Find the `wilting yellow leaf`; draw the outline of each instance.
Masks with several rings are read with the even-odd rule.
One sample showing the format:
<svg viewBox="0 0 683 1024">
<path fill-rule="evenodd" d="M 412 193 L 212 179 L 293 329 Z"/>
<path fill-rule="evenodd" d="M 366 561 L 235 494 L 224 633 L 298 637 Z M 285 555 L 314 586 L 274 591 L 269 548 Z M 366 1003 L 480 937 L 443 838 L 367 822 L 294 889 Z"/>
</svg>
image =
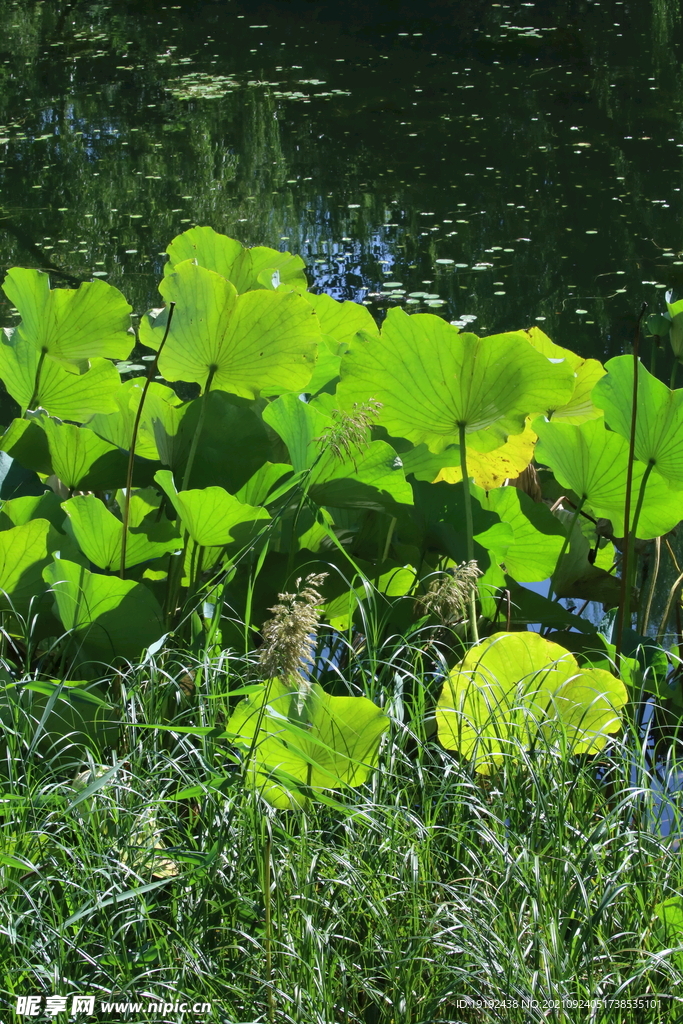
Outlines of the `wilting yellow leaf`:
<svg viewBox="0 0 683 1024">
<path fill-rule="evenodd" d="M 471 449 L 467 450 L 467 464 L 469 472 L 476 484 L 487 490 L 492 490 L 503 485 L 506 479 L 513 479 L 520 475 L 532 460 L 537 436 L 531 429 L 528 422 L 522 434 L 510 436 L 504 446 L 487 453 L 481 453 Z M 463 479 L 460 466 L 442 467 L 433 482 L 442 482 L 457 483 Z"/>
</svg>

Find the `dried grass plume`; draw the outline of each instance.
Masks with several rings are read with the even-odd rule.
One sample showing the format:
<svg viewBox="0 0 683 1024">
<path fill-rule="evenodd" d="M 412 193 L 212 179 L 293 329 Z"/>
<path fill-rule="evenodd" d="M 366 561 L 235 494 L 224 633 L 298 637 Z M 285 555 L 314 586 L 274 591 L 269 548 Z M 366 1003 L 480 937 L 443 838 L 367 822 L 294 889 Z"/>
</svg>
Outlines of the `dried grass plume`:
<svg viewBox="0 0 683 1024">
<path fill-rule="evenodd" d="M 323 598 L 319 590 L 328 574 L 309 574 L 305 579 L 296 579 L 296 593 L 282 593 L 278 595 L 279 603 L 269 609 L 274 616 L 263 624 L 261 631 L 264 641 L 259 653 L 259 663 L 265 677 L 269 679 L 276 677 L 294 682 L 300 695 L 300 705 L 311 690 L 311 684 L 308 678 L 313 662 L 312 653 L 315 643 Z"/>
</svg>

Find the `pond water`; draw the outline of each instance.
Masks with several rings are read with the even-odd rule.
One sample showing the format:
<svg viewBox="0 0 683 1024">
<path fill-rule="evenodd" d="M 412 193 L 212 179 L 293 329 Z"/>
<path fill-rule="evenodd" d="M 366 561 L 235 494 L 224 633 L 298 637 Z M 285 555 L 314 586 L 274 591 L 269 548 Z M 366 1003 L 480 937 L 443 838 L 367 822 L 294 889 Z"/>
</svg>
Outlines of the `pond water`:
<svg viewBox="0 0 683 1024">
<path fill-rule="evenodd" d="M 0 271 L 17 264 L 52 270 L 54 280 L 73 283 L 99 276 L 121 288 L 139 314 L 156 303 L 164 249 L 174 235 L 195 224 L 208 224 L 249 244 L 265 244 L 304 255 L 315 287 L 383 309 L 393 304 L 441 315 L 481 334 L 538 325 L 560 343 L 603 359 L 628 347 L 641 304 L 660 310 L 666 288 L 682 284 L 683 87 L 680 10 L 677 0 L 564 0 L 510 3 L 379 0 L 373 5 L 310 0 L 185 2 L 176 4 L 2 0 L 0 54 Z M 12 312 L 4 298 L 0 318 L 11 324 Z M 668 352 L 660 360 L 663 373 L 672 360 Z"/>
</svg>

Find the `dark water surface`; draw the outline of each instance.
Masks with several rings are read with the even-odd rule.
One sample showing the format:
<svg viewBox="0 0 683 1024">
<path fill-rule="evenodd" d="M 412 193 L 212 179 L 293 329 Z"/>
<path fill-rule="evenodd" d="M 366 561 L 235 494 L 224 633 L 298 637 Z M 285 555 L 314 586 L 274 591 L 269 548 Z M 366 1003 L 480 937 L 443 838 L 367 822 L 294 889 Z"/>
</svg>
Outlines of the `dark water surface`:
<svg viewBox="0 0 683 1024">
<path fill-rule="evenodd" d="M 174 235 L 195 224 L 208 224 L 249 244 L 266 244 L 304 255 L 315 287 L 382 307 L 394 303 L 438 313 L 482 333 L 540 325 L 559 343 L 601 358 L 625 349 L 643 300 L 654 310 L 662 308 L 665 288 L 683 284 L 682 225 L 683 109 L 682 36 L 679 0 L 558 0 L 541 3 L 444 2 L 273 0 L 265 5 L 231 0 L 177 4 L 0 0 L 0 271 L 17 264 L 60 270 L 53 280 L 78 282 L 98 275 L 122 289 L 139 313 L 159 302 L 156 290 L 166 245 Z M 9 324 L 12 312 L 4 299 L 0 315 Z"/>
</svg>

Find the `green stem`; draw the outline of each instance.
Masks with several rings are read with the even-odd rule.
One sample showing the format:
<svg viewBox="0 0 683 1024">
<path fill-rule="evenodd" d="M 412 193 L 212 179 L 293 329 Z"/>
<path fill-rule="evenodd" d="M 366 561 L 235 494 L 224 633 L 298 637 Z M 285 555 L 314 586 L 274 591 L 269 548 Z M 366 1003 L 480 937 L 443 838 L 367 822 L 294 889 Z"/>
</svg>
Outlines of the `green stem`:
<svg viewBox="0 0 683 1024">
<path fill-rule="evenodd" d="M 126 553 L 130 510 L 130 502 L 133 480 L 135 449 L 143 408 L 149 388 L 157 372 L 159 357 L 167 340 L 176 304 L 172 301 L 169 306 L 169 312 L 164 335 L 155 356 L 148 369 L 133 426 L 128 460 L 124 504 L 122 511 L 122 541 L 120 567 L 119 575 L 122 580 L 125 576 Z"/>
<path fill-rule="evenodd" d="M 615 658 L 618 667 L 620 663 L 625 620 L 628 613 L 626 603 L 627 597 L 630 602 L 630 593 L 627 593 L 630 568 L 630 523 L 631 501 L 637 418 L 640 325 L 647 306 L 644 302 L 636 324 L 633 347 L 633 380 L 632 403 L 626 488 L 624 507 L 624 548 L 622 562 L 622 572 L 619 603 L 613 636 L 615 647 Z"/>
<path fill-rule="evenodd" d="M 273 986 L 272 955 L 272 906 L 271 873 L 272 838 L 269 822 L 267 826 L 268 834 L 264 849 L 263 876 L 264 912 L 264 939 L 266 962 L 266 981 L 268 992 L 268 1014 L 269 1024 L 274 1024 L 275 1018 L 275 1002 Z"/>
<path fill-rule="evenodd" d="M 639 631 L 642 636 L 647 634 L 654 595 L 659 574 L 661 555 L 661 537 L 655 538 L 655 553 L 654 564 L 651 574 L 647 600 L 639 627 Z"/>
<path fill-rule="evenodd" d="M 678 364 L 678 359 L 675 359 L 673 365 L 671 373 L 669 386 L 670 390 L 674 389 L 677 374 Z"/>
<path fill-rule="evenodd" d="M 631 614 L 630 610 L 631 598 L 635 577 L 636 562 L 635 557 L 635 543 L 637 527 L 645 497 L 647 482 L 654 466 L 654 461 L 650 460 L 644 472 L 639 491 L 632 525 L 628 531 L 628 539 L 626 543 L 622 568 L 622 592 L 624 603 L 624 612 L 622 620 L 622 633 L 631 626 Z"/>
<path fill-rule="evenodd" d="M 467 558 L 470 562 L 474 561 L 473 523 L 470 488 L 467 462 L 465 438 L 465 423 L 458 423 L 459 435 L 460 461 L 464 493 L 465 519 L 467 554 Z M 470 626 L 472 637 L 475 643 L 479 642 L 477 619 L 476 597 L 474 587 L 470 591 L 469 603 L 470 607 Z"/>
<path fill-rule="evenodd" d="M 47 349 L 42 349 L 36 371 L 33 393 L 30 400 L 26 408 L 26 411 L 34 409 L 36 403 L 38 399 L 41 372 L 47 353 Z"/>
<path fill-rule="evenodd" d="M 189 486 L 193 465 L 201 436 L 206 413 L 207 404 L 213 378 L 217 370 L 217 366 L 211 366 L 206 384 L 202 396 L 199 416 L 197 426 L 193 438 L 183 479 L 181 490 L 187 490 Z"/>
<path fill-rule="evenodd" d="M 562 560 L 566 553 L 571 541 L 572 534 L 586 498 L 587 497 L 583 496 L 576 507 L 571 520 L 562 545 L 556 564 L 555 568 L 551 577 L 548 595 L 548 599 L 552 600 L 555 588 L 555 580 Z"/>
</svg>

